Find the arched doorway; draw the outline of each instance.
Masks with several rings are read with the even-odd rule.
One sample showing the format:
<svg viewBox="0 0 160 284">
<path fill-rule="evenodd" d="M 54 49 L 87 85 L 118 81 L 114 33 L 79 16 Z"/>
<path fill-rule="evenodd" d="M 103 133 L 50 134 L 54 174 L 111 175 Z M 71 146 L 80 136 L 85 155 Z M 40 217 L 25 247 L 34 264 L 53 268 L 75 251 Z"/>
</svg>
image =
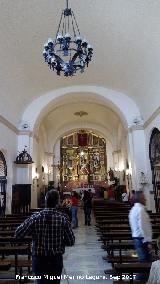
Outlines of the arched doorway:
<svg viewBox="0 0 160 284">
<path fill-rule="evenodd" d="M 154 128 L 151 135 L 149 147 L 149 154 L 151 167 L 152 173 L 152 182 L 153 186 L 155 203 L 156 211 L 159 212 L 160 212 L 160 131 L 156 128 Z"/>
<path fill-rule="evenodd" d="M 5 215 L 6 203 L 6 193 L 7 177 L 7 167 L 5 158 L 2 152 L 0 150 L 0 199 L 1 211 L 1 215 Z"/>
</svg>

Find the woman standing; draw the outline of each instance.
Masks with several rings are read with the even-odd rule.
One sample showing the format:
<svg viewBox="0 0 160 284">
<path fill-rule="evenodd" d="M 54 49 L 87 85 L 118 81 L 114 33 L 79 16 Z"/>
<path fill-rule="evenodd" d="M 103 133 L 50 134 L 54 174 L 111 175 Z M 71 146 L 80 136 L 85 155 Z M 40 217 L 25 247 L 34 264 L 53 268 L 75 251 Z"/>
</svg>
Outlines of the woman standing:
<svg viewBox="0 0 160 284">
<path fill-rule="evenodd" d="M 78 196 L 77 192 L 73 191 L 72 193 L 71 202 L 71 206 L 72 222 L 72 228 L 74 228 L 78 227 L 78 216 L 77 218 L 78 210 L 78 202 L 79 204 Z"/>
</svg>

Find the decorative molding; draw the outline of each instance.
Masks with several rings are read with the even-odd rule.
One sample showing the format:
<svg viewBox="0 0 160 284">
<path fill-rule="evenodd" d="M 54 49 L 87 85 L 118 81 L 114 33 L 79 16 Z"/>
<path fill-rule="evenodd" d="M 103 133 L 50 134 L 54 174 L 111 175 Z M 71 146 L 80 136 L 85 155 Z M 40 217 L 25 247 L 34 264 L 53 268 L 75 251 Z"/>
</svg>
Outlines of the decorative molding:
<svg viewBox="0 0 160 284">
<path fill-rule="evenodd" d="M 16 134 L 18 135 L 19 133 L 19 131 L 14 125 L 1 115 L 0 116 L 0 122 L 5 126 L 15 133 Z"/>
<path fill-rule="evenodd" d="M 144 126 L 142 125 L 136 125 L 129 127 L 128 130 L 130 133 L 136 130 L 144 130 Z"/>
<path fill-rule="evenodd" d="M 150 119 L 146 119 L 148 120 L 144 123 L 144 128 L 147 128 L 158 115 L 160 115 L 160 107 L 158 107 L 154 112 L 149 118 Z"/>
<path fill-rule="evenodd" d="M 16 134 L 17 135 L 27 135 L 31 137 L 33 137 L 37 140 L 38 140 L 37 136 L 34 135 L 33 132 L 28 130 L 24 131 L 20 130 L 14 126 L 14 125 L 1 115 L 0 116 L 0 123 L 1 123 Z"/>
<path fill-rule="evenodd" d="M 85 115 L 88 115 L 88 113 L 84 111 L 80 110 L 82 111 L 75 112 L 74 115 L 76 116 L 80 116 L 81 117 Z"/>
<path fill-rule="evenodd" d="M 18 133 L 18 135 L 26 135 L 32 137 L 33 136 L 33 132 L 31 131 L 21 131 L 21 129 Z"/>
</svg>

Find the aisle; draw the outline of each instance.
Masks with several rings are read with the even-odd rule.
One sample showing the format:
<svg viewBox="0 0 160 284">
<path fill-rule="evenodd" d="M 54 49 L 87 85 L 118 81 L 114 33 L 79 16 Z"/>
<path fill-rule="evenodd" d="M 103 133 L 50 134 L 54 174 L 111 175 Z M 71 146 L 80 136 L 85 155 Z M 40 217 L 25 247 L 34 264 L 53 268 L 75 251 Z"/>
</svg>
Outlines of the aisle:
<svg viewBox="0 0 160 284">
<path fill-rule="evenodd" d="M 79 208 L 79 227 L 73 231 L 75 232 L 76 242 L 74 247 L 67 247 L 64 256 L 64 273 L 63 277 L 62 284 L 94 284 L 92 283 L 101 284 L 105 284 L 105 283 L 109 284 L 114 283 L 104 274 L 104 270 L 112 267 L 107 262 L 102 259 L 102 256 L 106 254 L 101 248 L 101 244 L 98 240 L 98 236 L 96 234 L 96 230 L 94 224 L 94 220 L 92 216 L 92 226 L 85 226 L 84 221 L 83 210 Z M 65 280 L 65 278 L 69 278 Z M 94 279 L 97 278 L 97 280 Z"/>
</svg>

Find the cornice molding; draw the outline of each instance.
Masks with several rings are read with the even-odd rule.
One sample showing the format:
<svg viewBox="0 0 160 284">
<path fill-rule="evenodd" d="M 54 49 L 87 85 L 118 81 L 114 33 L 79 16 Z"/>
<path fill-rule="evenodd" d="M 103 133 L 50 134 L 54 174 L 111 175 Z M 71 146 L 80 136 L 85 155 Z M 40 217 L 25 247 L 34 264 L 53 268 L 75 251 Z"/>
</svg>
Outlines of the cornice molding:
<svg viewBox="0 0 160 284">
<path fill-rule="evenodd" d="M 31 131 L 25 131 L 19 130 L 18 134 L 21 135 L 27 135 L 31 137 L 33 136 L 33 132 Z"/>
<path fill-rule="evenodd" d="M 160 115 L 160 107 L 158 107 L 149 118 L 149 120 L 148 118 L 144 124 L 144 128 L 147 128 L 158 115 Z"/>
<path fill-rule="evenodd" d="M 144 130 L 144 126 L 142 125 L 135 125 L 128 128 L 129 133 L 130 132 L 132 132 L 136 130 Z"/>
<path fill-rule="evenodd" d="M 5 126 L 16 134 L 18 135 L 19 133 L 19 131 L 14 125 L 1 115 L 0 116 L 0 122 Z"/>
</svg>

